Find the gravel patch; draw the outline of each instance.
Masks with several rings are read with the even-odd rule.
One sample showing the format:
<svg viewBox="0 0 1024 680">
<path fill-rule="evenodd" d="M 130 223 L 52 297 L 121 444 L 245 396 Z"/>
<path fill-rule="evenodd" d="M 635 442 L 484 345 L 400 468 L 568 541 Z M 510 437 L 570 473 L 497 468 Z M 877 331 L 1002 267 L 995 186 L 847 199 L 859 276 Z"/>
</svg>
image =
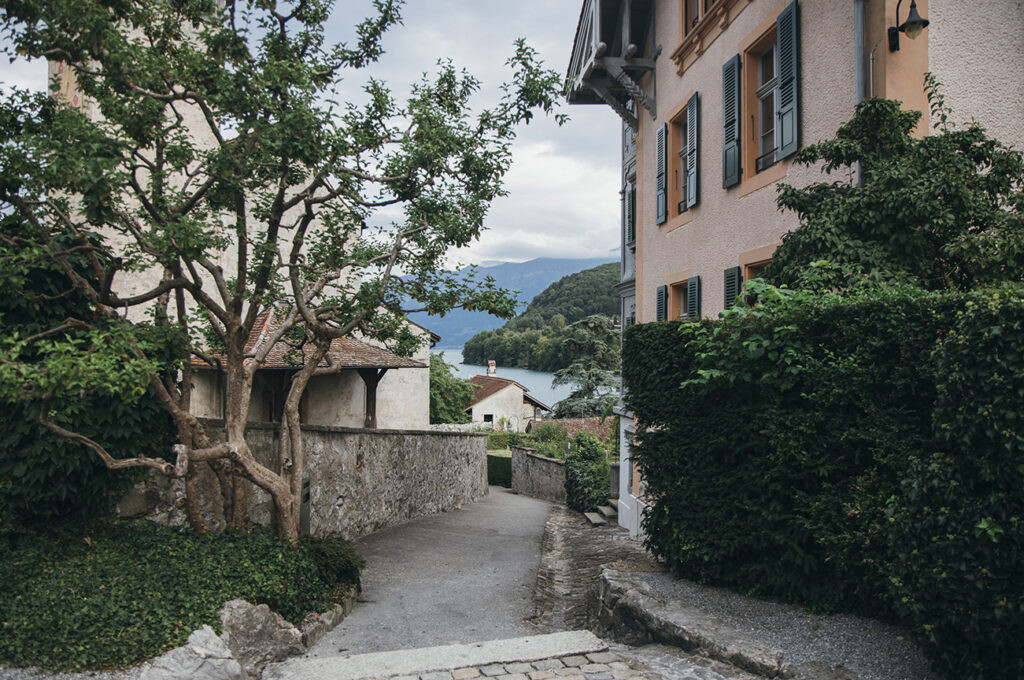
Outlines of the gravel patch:
<svg viewBox="0 0 1024 680">
<path fill-rule="evenodd" d="M 724 589 L 698 584 L 674 577 L 670 574 L 642 571 L 629 574 L 630 579 L 643 585 L 660 600 L 678 602 L 712 616 L 730 627 L 783 652 L 786 663 L 795 664 L 817 661 L 844 667 L 855 674 L 861 680 L 939 680 L 923 652 L 906 631 L 878 621 L 848 614 L 813 614 L 797 606 L 748 597 Z"/>
</svg>

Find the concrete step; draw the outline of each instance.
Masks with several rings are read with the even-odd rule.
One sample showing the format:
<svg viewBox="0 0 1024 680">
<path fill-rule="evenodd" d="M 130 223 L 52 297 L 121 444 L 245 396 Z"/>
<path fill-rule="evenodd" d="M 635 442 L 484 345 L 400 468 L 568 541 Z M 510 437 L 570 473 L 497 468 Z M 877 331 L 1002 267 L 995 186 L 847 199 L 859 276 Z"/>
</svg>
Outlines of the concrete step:
<svg viewBox="0 0 1024 680">
<path fill-rule="evenodd" d="M 605 518 L 609 520 L 617 518 L 617 510 L 613 507 L 609 505 L 598 506 L 598 512 Z"/>
<path fill-rule="evenodd" d="M 562 657 L 599 653 L 607 650 L 607 645 L 589 631 L 581 630 L 494 641 L 354 655 L 350 656 L 298 657 L 279 663 L 268 665 L 263 674 L 264 680 L 362 680 L 449 672 L 460 669 L 498 664 L 524 663 Z"/>
<path fill-rule="evenodd" d="M 584 515 L 591 525 L 596 526 L 600 526 L 607 525 L 607 521 L 600 514 L 592 512 L 585 512 Z"/>
</svg>

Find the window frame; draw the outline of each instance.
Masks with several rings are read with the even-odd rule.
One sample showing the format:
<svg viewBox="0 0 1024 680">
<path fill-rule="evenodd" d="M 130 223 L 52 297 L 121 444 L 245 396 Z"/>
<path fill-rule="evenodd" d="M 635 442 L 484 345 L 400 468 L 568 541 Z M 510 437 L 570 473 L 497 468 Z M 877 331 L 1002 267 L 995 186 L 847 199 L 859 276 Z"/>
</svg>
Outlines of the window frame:
<svg viewBox="0 0 1024 680">
<path fill-rule="evenodd" d="M 776 125 L 778 117 L 779 87 L 780 83 L 778 71 L 778 42 L 777 37 L 756 56 L 758 67 L 758 86 L 755 92 L 757 103 L 752 114 L 756 118 L 756 122 L 752 123 L 753 141 L 757 143 L 757 156 L 754 162 L 754 174 L 762 172 L 776 163 L 777 141 Z M 771 51 L 772 76 L 766 79 L 765 74 L 765 55 Z M 771 96 L 770 128 L 766 125 L 765 100 Z M 766 150 L 765 137 L 771 135 L 771 148 Z"/>
<path fill-rule="evenodd" d="M 740 76 L 738 80 L 740 121 L 739 138 L 739 180 L 733 183 L 722 183 L 726 188 L 737 187 L 739 198 L 785 178 L 792 161 L 792 156 L 799 147 L 801 110 L 800 83 L 800 37 L 798 0 L 793 0 L 765 19 L 739 44 L 738 54 L 734 58 L 740 62 Z M 775 48 L 774 64 L 776 79 L 773 108 L 775 112 L 774 131 L 775 158 L 762 159 L 761 144 L 757 123 L 760 116 L 760 100 L 757 96 L 760 72 L 759 56 L 774 44 Z M 785 37 L 785 48 L 779 41 Z"/>
</svg>

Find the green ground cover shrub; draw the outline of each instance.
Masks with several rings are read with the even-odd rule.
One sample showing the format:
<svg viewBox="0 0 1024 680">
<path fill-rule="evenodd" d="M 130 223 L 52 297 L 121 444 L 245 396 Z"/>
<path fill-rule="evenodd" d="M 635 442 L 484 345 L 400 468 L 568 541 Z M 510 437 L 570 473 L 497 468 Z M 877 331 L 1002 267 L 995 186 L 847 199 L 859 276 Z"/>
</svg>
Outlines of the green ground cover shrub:
<svg viewBox="0 0 1024 680">
<path fill-rule="evenodd" d="M 57 525 L 42 533 L 5 536 L 0 543 L 0 662 L 13 666 L 33 666 L 55 670 L 110 668 L 131 665 L 185 643 L 189 633 L 205 624 L 219 628 L 217 609 L 227 600 L 239 597 L 258 604 L 265 603 L 295 625 L 309 612 L 326 610 L 343 596 L 343 585 L 358 582 L 362 561 L 346 541 L 304 539 L 293 552 L 268 531 L 256 529 L 244 534 L 198 535 L 188 529 L 165 528 L 145 521 L 116 524 L 95 520 Z"/>
<path fill-rule="evenodd" d="M 959 678 L 1017 678 L 1024 674 L 1024 526 L 1024 432 L 1019 405 L 1024 399 L 1024 286 L 966 293 L 928 293 L 886 287 L 840 299 L 763 287 L 757 291 L 761 306 L 728 312 L 718 322 L 645 324 L 626 329 L 623 372 L 629 406 L 642 422 L 634 451 L 646 483 L 650 508 L 644 520 L 650 548 L 678 575 L 825 609 L 855 611 L 902 622 L 916 631 L 942 673 Z"/>
<path fill-rule="evenodd" d="M 516 433 L 508 431 L 487 431 L 487 442 L 486 446 L 487 450 L 499 450 L 508 449 L 514 438 Z"/>
<path fill-rule="evenodd" d="M 607 502 L 609 494 L 609 464 L 607 454 L 596 437 L 588 433 L 581 432 L 573 438 L 571 451 L 565 458 L 565 485 L 568 507 L 584 512 L 596 510 L 598 506 Z"/>
</svg>

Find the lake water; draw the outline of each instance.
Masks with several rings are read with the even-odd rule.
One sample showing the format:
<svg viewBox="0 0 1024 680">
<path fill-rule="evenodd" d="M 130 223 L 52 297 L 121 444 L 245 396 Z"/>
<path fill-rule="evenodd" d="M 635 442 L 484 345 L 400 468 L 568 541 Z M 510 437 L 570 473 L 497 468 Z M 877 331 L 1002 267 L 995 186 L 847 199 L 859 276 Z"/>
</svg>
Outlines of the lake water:
<svg viewBox="0 0 1024 680">
<path fill-rule="evenodd" d="M 554 377 L 552 373 L 517 368 L 499 367 L 497 369 L 497 377 L 513 380 L 527 388 L 529 394 L 551 408 L 559 401 L 567 397 L 571 391 L 571 386 L 564 386 L 552 387 L 551 383 Z M 486 375 L 486 366 L 462 364 L 462 349 L 431 350 L 436 353 L 443 352 L 445 361 L 455 366 L 457 377 L 464 379 L 468 379 L 476 375 Z"/>
</svg>

